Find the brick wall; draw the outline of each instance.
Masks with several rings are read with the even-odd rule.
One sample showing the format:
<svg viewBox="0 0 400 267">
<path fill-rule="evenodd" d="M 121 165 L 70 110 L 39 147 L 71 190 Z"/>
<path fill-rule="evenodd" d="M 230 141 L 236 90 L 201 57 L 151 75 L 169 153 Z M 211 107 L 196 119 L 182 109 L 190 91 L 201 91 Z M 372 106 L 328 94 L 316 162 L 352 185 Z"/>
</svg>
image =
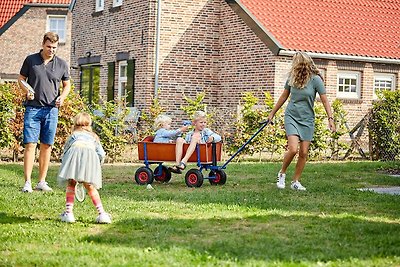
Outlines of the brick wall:
<svg viewBox="0 0 400 267">
<path fill-rule="evenodd" d="M 223 1 L 221 12 L 220 29 L 221 30 L 220 39 L 221 53 L 219 70 L 220 88 L 218 91 L 218 104 L 225 107 L 238 105 L 242 96 L 242 92 L 250 91 L 254 91 L 256 96 L 263 100 L 263 95 L 262 91 L 268 91 L 274 96 L 275 60 L 272 53 L 268 48 L 230 7 Z"/>
<path fill-rule="evenodd" d="M 268 48 L 227 4 L 224 0 L 163 0 L 160 36 L 159 79 L 159 97 L 162 106 L 166 107 L 169 114 L 179 119 L 185 115 L 179 108 L 184 103 L 182 96 L 194 97 L 198 92 L 206 91 L 206 102 L 210 107 L 235 109 L 240 102 L 243 92 L 252 91 L 262 100 L 264 91 L 269 91 L 276 101 L 281 94 L 291 63 L 291 57 L 274 56 Z M 94 0 L 78 0 L 73 11 L 74 27 L 72 32 L 73 40 L 71 58 L 73 67 L 78 67 L 77 62 L 78 58 L 83 58 L 89 50 L 93 56 L 101 56 L 101 92 L 105 94 L 107 82 L 107 62 L 116 61 L 117 52 L 129 52 L 129 58 L 136 59 L 135 88 L 135 105 L 140 109 L 147 109 L 154 91 L 155 40 L 157 7 L 156 1 L 125 0 L 120 8 L 112 8 L 112 0 L 105 0 L 105 10 L 99 13 L 94 13 Z M 344 105 L 349 114 L 349 121 L 352 126 L 361 119 L 371 106 L 374 71 L 395 73 L 399 84 L 399 66 L 341 61 L 315 59 L 316 64 L 324 71 L 328 99 L 332 102 L 337 98 L 337 76 L 338 70 L 360 71 L 361 75 L 361 98 L 357 100 L 343 99 Z M 80 80 L 76 69 L 74 75 L 76 81 Z"/>
<path fill-rule="evenodd" d="M 206 92 L 206 97 L 205 102 L 210 105 L 217 100 L 217 92 L 219 88 L 218 72 L 220 47 L 219 42 L 219 18 L 221 6 L 221 1 L 215 1 L 201 0 L 193 1 L 191 0 L 171 1 L 162 0 L 162 13 L 160 37 L 160 70 L 159 83 L 161 100 L 161 104 L 167 108 L 169 113 L 175 116 L 184 116 L 180 108 L 182 101 L 184 95 L 193 99 L 200 92 Z"/>
<path fill-rule="evenodd" d="M 73 28 L 72 32 L 73 40 L 71 54 L 71 61 L 74 68 L 73 75 L 75 81 L 76 89 L 79 90 L 79 72 L 78 59 L 86 57 L 86 53 L 90 51 L 92 56 L 101 56 L 100 81 L 100 87 L 102 95 L 106 95 L 108 62 L 116 62 L 116 76 L 117 76 L 118 64 L 116 58 L 117 52 L 125 52 L 129 53 L 129 59 L 136 59 L 135 89 L 135 106 L 141 108 L 150 103 L 153 83 L 154 38 L 155 22 L 154 15 L 155 9 L 153 1 L 133 0 L 125 0 L 122 6 L 113 9 L 111 0 L 105 0 L 105 9 L 101 12 L 95 12 L 95 1 L 89 0 L 77 0 L 73 12 Z M 115 79 L 115 97 L 117 94 L 117 79 Z"/>
<path fill-rule="evenodd" d="M 27 55 L 38 52 L 41 48 L 44 33 L 46 32 L 47 18 L 47 12 L 61 10 L 66 11 L 67 9 L 39 7 L 30 7 L 24 15 L 20 17 L 17 21 L 0 36 L 0 78 L 17 78 L 24 59 Z M 71 26 L 71 13 L 67 17 L 67 30 L 66 43 L 63 44 L 59 44 L 57 55 L 64 59 L 69 63 L 70 59 L 71 35 L 70 36 Z"/>
</svg>

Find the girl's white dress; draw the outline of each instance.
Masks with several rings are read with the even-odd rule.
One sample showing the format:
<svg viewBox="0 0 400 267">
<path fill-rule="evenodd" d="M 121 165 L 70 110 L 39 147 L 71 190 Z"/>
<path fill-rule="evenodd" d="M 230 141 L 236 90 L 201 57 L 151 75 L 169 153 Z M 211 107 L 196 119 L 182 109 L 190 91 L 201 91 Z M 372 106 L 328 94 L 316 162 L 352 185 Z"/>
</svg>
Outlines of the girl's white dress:
<svg viewBox="0 0 400 267">
<path fill-rule="evenodd" d="M 92 184 L 97 189 L 102 188 L 102 180 L 101 163 L 104 161 L 105 153 L 100 143 L 91 132 L 84 131 L 75 131 L 68 139 L 64 147 L 64 151 L 62 157 L 62 163 L 58 175 L 58 182 L 63 186 L 69 179 L 73 179 L 79 182 L 86 182 Z"/>
</svg>

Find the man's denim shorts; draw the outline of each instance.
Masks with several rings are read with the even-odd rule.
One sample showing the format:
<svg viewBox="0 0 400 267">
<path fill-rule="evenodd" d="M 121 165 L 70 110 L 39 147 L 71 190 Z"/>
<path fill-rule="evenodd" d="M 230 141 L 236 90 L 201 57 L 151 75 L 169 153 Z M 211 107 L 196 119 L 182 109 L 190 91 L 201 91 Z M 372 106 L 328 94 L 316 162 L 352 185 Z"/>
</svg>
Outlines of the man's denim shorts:
<svg viewBox="0 0 400 267">
<path fill-rule="evenodd" d="M 58 121 L 58 108 L 54 107 L 37 107 L 27 106 L 25 111 L 24 120 L 24 128 L 23 132 L 24 140 L 24 144 L 31 143 L 37 143 L 39 139 L 42 144 L 53 145 Z"/>
</svg>

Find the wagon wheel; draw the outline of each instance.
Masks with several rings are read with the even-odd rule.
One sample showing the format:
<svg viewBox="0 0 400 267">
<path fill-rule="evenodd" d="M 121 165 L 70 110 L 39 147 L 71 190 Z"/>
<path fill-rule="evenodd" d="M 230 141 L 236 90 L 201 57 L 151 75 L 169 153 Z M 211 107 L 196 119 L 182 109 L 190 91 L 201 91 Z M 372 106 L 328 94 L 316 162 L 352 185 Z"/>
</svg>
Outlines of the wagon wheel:
<svg viewBox="0 0 400 267">
<path fill-rule="evenodd" d="M 210 171 L 209 176 L 210 177 L 211 177 L 215 176 L 215 178 L 213 179 L 210 178 L 209 181 L 211 185 L 224 185 L 226 182 L 227 177 L 225 172 L 222 170 L 218 170 L 214 171 Z"/>
<path fill-rule="evenodd" d="M 140 185 L 144 185 L 153 183 L 154 176 L 152 170 L 146 167 L 141 167 L 136 171 L 135 176 L 135 181 Z"/>
<path fill-rule="evenodd" d="M 203 183 L 204 179 L 203 175 L 200 170 L 196 169 L 191 169 L 186 173 L 185 177 L 185 181 L 187 186 L 190 187 L 201 187 Z"/>
<path fill-rule="evenodd" d="M 155 168 L 154 173 L 154 179 L 159 182 L 163 183 L 167 183 L 170 181 L 171 177 L 171 172 L 167 167 L 163 165 L 159 165 L 159 166 Z"/>
</svg>

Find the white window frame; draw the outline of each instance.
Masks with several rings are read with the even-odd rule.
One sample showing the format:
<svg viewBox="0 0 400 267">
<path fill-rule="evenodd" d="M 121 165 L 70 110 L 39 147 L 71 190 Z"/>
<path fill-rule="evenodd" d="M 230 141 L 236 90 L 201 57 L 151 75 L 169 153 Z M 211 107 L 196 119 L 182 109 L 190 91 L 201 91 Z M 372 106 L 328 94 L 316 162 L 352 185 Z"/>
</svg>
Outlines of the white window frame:
<svg viewBox="0 0 400 267">
<path fill-rule="evenodd" d="M 374 76 L 373 93 L 373 99 L 377 99 L 378 98 L 376 94 L 376 82 L 377 80 L 386 81 L 390 81 L 391 83 L 391 88 L 388 90 L 393 91 L 395 90 L 395 76 L 394 74 L 384 73 L 375 73 Z"/>
<path fill-rule="evenodd" d="M 95 10 L 96 12 L 103 11 L 104 9 L 104 0 L 95 0 L 96 6 L 95 5 Z"/>
<path fill-rule="evenodd" d="M 337 96 L 338 98 L 347 99 L 360 99 L 361 93 L 361 76 L 360 72 L 350 71 L 339 71 L 337 75 Z M 356 81 L 356 92 L 340 92 L 339 89 L 340 84 L 339 83 L 340 79 L 355 79 Z"/>
<path fill-rule="evenodd" d="M 113 7 L 117 7 L 122 5 L 123 4 L 123 0 L 113 0 Z"/>
<path fill-rule="evenodd" d="M 67 30 L 67 16 L 65 15 L 47 15 L 47 24 L 46 29 L 47 27 L 47 32 L 51 31 L 57 33 L 59 36 L 59 43 L 64 43 L 66 42 Z M 52 19 L 63 19 L 64 21 L 64 30 L 63 28 L 64 35 L 60 34 L 60 32 L 54 29 L 51 29 L 50 26 L 50 20 Z"/>
<path fill-rule="evenodd" d="M 122 61 L 121 60 L 118 64 L 118 100 L 121 100 L 121 98 L 126 96 L 126 87 L 125 89 L 124 96 L 122 91 L 123 85 L 124 83 L 126 86 L 127 80 L 127 67 L 128 65 L 126 60 Z M 121 73 L 123 68 L 124 66 L 125 72 L 126 73 Z"/>
</svg>

